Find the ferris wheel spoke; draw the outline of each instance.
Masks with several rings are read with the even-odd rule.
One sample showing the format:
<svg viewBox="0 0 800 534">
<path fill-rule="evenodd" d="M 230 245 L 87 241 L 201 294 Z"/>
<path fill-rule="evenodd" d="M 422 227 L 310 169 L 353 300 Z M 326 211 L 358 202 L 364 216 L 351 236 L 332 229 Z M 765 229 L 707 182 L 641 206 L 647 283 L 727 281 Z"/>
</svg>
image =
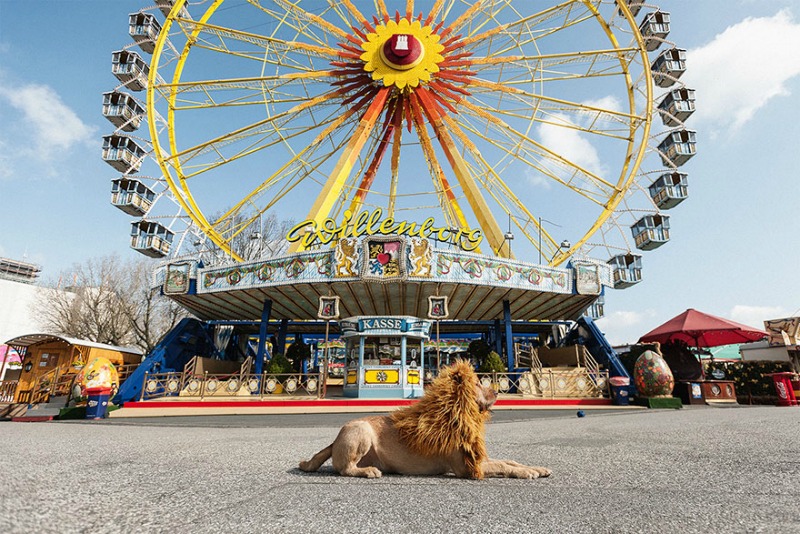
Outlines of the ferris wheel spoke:
<svg viewBox="0 0 800 534">
<path fill-rule="evenodd" d="M 475 68 L 475 73 L 487 81 L 493 79 L 502 80 L 507 85 L 524 84 L 529 86 L 533 79 L 537 82 L 566 80 L 578 77 L 583 78 L 616 76 L 625 76 L 626 72 L 620 63 L 632 61 L 636 53 L 635 48 L 619 48 L 541 55 L 513 55 L 466 58 L 463 63 Z M 509 68 L 516 68 L 520 71 L 515 79 L 507 80 Z"/>
<path fill-rule="evenodd" d="M 497 133 L 505 137 L 509 140 L 516 151 L 523 151 L 538 158 L 553 162 L 560 166 L 572 169 L 574 175 L 582 177 L 587 183 L 600 188 L 599 194 L 602 196 L 616 189 L 615 185 L 566 157 L 534 140 L 524 133 L 520 132 L 501 119 L 488 112 L 481 107 L 464 100 L 460 103 L 467 114 L 484 121 L 487 126 Z M 569 181 L 560 179 L 559 183 L 575 188 Z"/>
<path fill-rule="evenodd" d="M 382 132 L 373 149 L 367 151 L 368 154 L 373 154 L 368 167 L 363 173 L 363 177 L 357 188 L 354 189 L 349 207 L 350 213 L 355 214 L 358 212 L 366 197 L 372 188 L 376 175 L 389 145 L 394 132 L 395 124 L 394 116 L 398 114 L 398 101 L 397 99 L 392 102 L 387 110 L 386 119 L 382 128 Z"/>
<path fill-rule="evenodd" d="M 351 171 L 354 163 L 374 127 L 383 108 L 388 98 L 390 89 L 385 87 L 378 90 L 376 94 L 371 98 L 371 102 L 362 116 L 354 134 L 342 153 L 337 163 L 310 210 L 306 220 L 312 220 L 321 225 L 330 212 L 340 194 Z M 293 244 L 290 250 L 296 252 L 305 249 L 305 245 L 298 241 Z"/>
<path fill-rule="evenodd" d="M 505 93 L 529 110 L 535 105 L 539 109 L 547 109 L 560 112 L 571 110 L 576 113 L 587 112 L 606 117 L 625 124 L 633 123 L 639 123 L 645 120 L 645 116 L 599 106 L 589 103 L 583 103 L 552 97 L 539 93 L 535 93 L 514 87 L 477 78 L 473 78 L 468 85 L 472 88 L 479 88 L 471 91 L 471 94 L 492 96 L 496 92 Z M 542 102 L 549 104 L 549 106 L 542 106 Z M 502 113 L 503 109 L 499 109 L 498 112 Z"/>
<path fill-rule="evenodd" d="M 549 258 L 553 256 L 558 249 L 555 240 L 539 225 L 537 217 L 533 215 L 526 205 L 503 180 L 500 175 L 486 160 L 474 143 L 473 144 L 461 129 L 459 124 L 452 117 L 446 117 L 445 121 L 456 136 L 460 139 L 468 154 L 473 157 L 472 174 L 495 201 L 511 219 L 533 246 Z M 541 249 L 545 246 L 549 247 L 547 251 Z"/>
<path fill-rule="evenodd" d="M 514 9 L 509 2 L 500 2 L 500 7 L 491 12 L 483 8 L 485 17 L 483 23 L 472 28 L 464 39 L 459 40 L 458 45 L 451 48 L 455 50 L 462 47 L 469 47 L 475 44 L 484 44 L 497 36 L 515 43 L 516 47 L 526 43 L 534 42 L 539 36 L 539 32 L 533 30 L 537 25 L 553 18 L 566 7 L 573 7 L 575 2 L 567 2 L 523 17 L 516 9 L 514 19 L 505 23 L 501 23 L 496 19 L 505 8 Z M 493 50 L 493 54 L 506 54 L 511 47 L 507 49 L 501 48 Z M 490 21 L 495 21 L 496 25 L 488 30 L 480 31 Z M 519 38 L 514 39 L 513 29 L 519 29 Z M 489 7 L 494 7 L 497 2 L 492 2 Z M 520 40 L 523 36 L 526 40 Z M 583 18 L 578 21 L 586 20 Z"/>
<path fill-rule="evenodd" d="M 468 124 L 463 116 L 459 121 L 459 126 L 467 130 L 475 137 L 501 151 L 511 161 L 519 161 L 538 173 L 571 190 L 595 204 L 602 206 L 607 198 L 606 194 L 593 187 L 589 189 L 576 183 L 573 176 L 565 178 L 557 174 L 554 169 L 554 165 L 543 159 L 539 153 L 532 153 L 519 143 L 508 139 L 504 142 L 501 138 L 489 135 L 501 136 L 503 132 L 498 132 L 492 129 L 487 129 L 485 124 L 478 126 Z M 467 144 L 466 140 L 462 141 Z"/>
<path fill-rule="evenodd" d="M 295 40 L 287 40 L 265 36 L 201 22 L 191 21 L 193 31 L 197 34 L 196 41 L 192 47 L 259 62 L 265 62 L 297 70 L 305 71 L 314 70 L 309 64 L 310 60 L 317 59 L 325 61 L 340 58 L 353 58 L 358 56 L 338 47 L 334 47 L 322 44 L 312 44 Z M 251 50 L 232 48 L 227 41 L 247 44 L 253 48 Z"/>
<path fill-rule="evenodd" d="M 299 115 L 309 112 L 311 108 L 326 103 L 331 103 L 335 97 L 344 95 L 346 90 L 337 90 L 312 100 L 304 102 L 284 112 L 256 122 L 199 144 L 173 153 L 165 158 L 165 161 L 171 164 L 188 162 L 197 157 L 212 151 L 219 151 L 221 147 L 239 140 L 256 135 L 267 135 L 271 132 L 280 138 L 280 127 L 286 126 L 297 119 Z M 314 130 L 317 125 L 311 125 L 303 130 Z"/>
<path fill-rule="evenodd" d="M 281 100 L 279 91 L 287 95 L 294 95 L 298 92 L 295 86 L 302 88 L 307 82 L 328 84 L 336 73 L 334 69 L 308 72 L 290 73 L 274 76 L 265 76 L 242 78 L 233 78 L 217 80 L 199 80 L 156 84 L 153 89 L 165 96 L 175 93 L 176 103 L 175 110 L 192 109 L 210 107 L 219 107 L 227 105 L 241 105 L 256 104 L 263 105 L 265 101 L 282 103 L 296 101 L 298 97 Z M 231 96 L 223 100 L 214 97 L 215 92 L 226 94 L 230 92 L 242 92 L 245 96 Z M 268 99 L 264 97 L 264 93 L 277 96 Z M 200 96 L 193 99 L 193 93 Z"/>
<path fill-rule="evenodd" d="M 423 104 L 419 101 L 415 93 L 411 93 L 411 100 L 408 104 L 417 109 L 413 116 L 414 124 L 426 162 L 434 184 L 434 188 L 443 214 L 449 228 L 459 228 L 463 230 L 468 230 L 468 223 L 452 189 L 436 156 L 433 145 L 422 117 Z"/>
<path fill-rule="evenodd" d="M 273 0 L 275 4 L 279 5 L 285 12 L 285 14 L 292 15 L 296 20 L 307 21 L 312 23 L 329 35 L 339 39 L 347 39 L 347 33 L 337 26 L 329 22 L 320 16 L 303 9 L 296 4 L 286 0 Z M 285 21 L 285 17 L 280 14 L 276 14 L 270 10 L 261 5 L 261 0 L 246 0 L 251 4 L 279 20 Z"/>
<path fill-rule="evenodd" d="M 346 144 L 349 137 L 349 132 L 345 130 L 338 141 L 330 141 L 330 135 L 342 125 L 336 125 L 336 128 L 329 128 L 303 151 L 292 158 L 255 189 L 243 197 L 240 201 L 219 217 L 214 226 L 224 226 L 225 222 L 231 218 L 248 211 L 256 213 L 249 218 L 251 222 L 256 219 L 258 214 L 262 214 L 270 210 L 296 187 L 308 179 L 313 179 L 322 185 L 325 180 L 325 176 L 321 169 L 335 154 L 339 153 Z M 263 204 L 260 200 L 266 194 L 270 195 L 269 200 Z M 326 147 L 324 141 L 327 137 L 331 145 Z M 319 179 L 314 178 L 315 173 L 320 175 Z M 356 125 L 354 122 L 352 126 L 354 131 Z"/>
<path fill-rule="evenodd" d="M 483 230 L 489 244 L 493 251 L 497 254 L 501 254 L 503 239 L 503 234 L 497 222 L 494 218 L 479 188 L 471 178 L 465 163 L 450 134 L 447 125 L 442 119 L 442 114 L 427 89 L 420 87 L 414 92 L 418 96 L 422 108 L 428 120 L 435 132 L 440 145 L 445 154 L 454 173 L 480 226 Z"/>
</svg>

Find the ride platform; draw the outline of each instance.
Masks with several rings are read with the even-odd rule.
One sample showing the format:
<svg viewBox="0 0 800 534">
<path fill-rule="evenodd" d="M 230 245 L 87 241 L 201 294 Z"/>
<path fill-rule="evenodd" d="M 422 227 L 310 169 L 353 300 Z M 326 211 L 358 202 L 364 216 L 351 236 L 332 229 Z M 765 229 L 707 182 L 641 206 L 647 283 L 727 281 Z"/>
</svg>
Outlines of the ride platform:
<svg viewBox="0 0 800 534">
<path fill-rule="evenodd" d="M 165 398 L 151 401 L 128 402 L 121 408 L 108 414 L 111 418 L 211 415 L 265 415 L 288 414 L 337 413 L 379 413 L 388 412 L 418 402 L 419 399 L 359 399 L 333 396 L 329 398 L 317 399 L 310 399 L 306 397 L 245 400 L 239 397 L 193 400 Z M 526 399 L 499 397 L 492 410 L 578 409 L 642 409 L 635 406 L 614 406 L 610 399 L 600 398 Z"/>
</svg>

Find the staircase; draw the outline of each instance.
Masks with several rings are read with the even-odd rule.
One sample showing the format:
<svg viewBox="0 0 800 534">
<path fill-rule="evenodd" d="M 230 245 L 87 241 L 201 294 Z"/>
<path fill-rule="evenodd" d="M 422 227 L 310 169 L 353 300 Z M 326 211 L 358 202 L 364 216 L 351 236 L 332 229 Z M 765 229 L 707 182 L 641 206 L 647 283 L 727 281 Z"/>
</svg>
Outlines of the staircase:
<svg viewBox="0 0 800 534">
<path fill-rule="evenodd" d="M 28 404 L 20 403 L 11 405 L 8 417 L 15 422 L 41 422 L 50 421 L 58 417 L 61 410 L 67 406 L 68 400 L 68 395 L 63 395 L 59 396 L 50 396 L 47 402 L 32 404 Z"/>
</svg>

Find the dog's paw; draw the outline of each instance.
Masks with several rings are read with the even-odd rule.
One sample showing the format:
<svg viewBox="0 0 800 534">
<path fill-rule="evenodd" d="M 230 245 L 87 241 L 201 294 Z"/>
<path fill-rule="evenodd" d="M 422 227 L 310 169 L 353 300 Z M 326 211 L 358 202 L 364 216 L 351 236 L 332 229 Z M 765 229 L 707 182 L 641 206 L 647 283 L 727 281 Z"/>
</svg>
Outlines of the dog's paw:
<svg viewBox="0 0 800 534">
<path fill-rule="evenodd" d="M 364 475 L 368 478 L 379 478 L 382 476 L 382 472 L 377 468 L 372 466 L 364 468 Z"/>
<path fill-rule="evenodd" d="M 551 474 L 551 470 L 544 467 L 532 466 L 528 468 L 531 472 L 535 472 L 536 475 L 529 478 L 549 477 Z"/>
<path fill-rule="evenodd" d="M 526 466 L 517 468 L 512 472 L 512 476 L 517 478 L 528 479 L 536 479 L 542 477 L 546 477 L 550 476 L 551 472 L 549 469 L 543 467 Z"/>
</svg>

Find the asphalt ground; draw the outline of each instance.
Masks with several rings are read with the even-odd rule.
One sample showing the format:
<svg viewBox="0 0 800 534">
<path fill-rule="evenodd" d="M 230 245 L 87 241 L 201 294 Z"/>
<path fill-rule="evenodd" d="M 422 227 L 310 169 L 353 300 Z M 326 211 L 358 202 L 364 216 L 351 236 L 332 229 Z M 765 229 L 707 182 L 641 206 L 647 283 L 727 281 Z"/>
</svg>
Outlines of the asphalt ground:
<svg viewBox="0 0 800 534">
<path fill-rule="evenodd" d="M 580 419 L 574 411 L 497 411 L 486 432 L 489 455 L 553 469 L 551 478 L 534 480 L 492 479 L 477 481 L 443 477 L 385 476 L 374 480 L 340 477 L 326 464 L 319 473 L 301 473 L 296 467 L 299 459 L 306 459 L 333 440 L 341 424 L 355 415 L 284 415 L 201 417 L 37 423 L 0 423 L 0 533 L 190 532 L 195 533 L 304 532 L 425 533 L 430 532 L 665 533 L 800 532 L 800 408 L 752 407 L 688 407 L 682 410 L 589 411 Z"/>
</svg>

